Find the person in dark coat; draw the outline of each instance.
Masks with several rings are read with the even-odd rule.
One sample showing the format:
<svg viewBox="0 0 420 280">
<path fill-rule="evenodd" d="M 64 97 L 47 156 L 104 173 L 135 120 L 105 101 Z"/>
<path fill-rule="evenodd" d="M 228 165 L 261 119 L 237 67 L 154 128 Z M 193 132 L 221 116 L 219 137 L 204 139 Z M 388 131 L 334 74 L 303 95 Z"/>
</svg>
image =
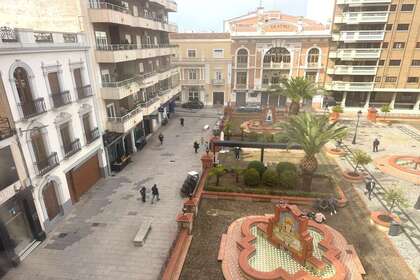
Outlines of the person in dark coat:
<svg viewBox="0 0 420 280">
<path fill-rule="evenodd" d="M 160 133 L 158 137 L 161 145 L 163 144 L 164 137 L 162 133 Z"/>
<path fill-rule="evenodd" d="M 368 199 L 371 200 L 371 197 L 375 187 L 376 187 L 376 183 L 373 179 L 369 179 L 366 183 L 366 190 L 365 194 L 369 195 L 368 196 Z"/>
<path fill-rule="evenodd" d="M 235 147 L 234 149 L 235 159 L 238 160 L 240 159 L 240 154 L 241 148 L 239 147 Z"/>
<path fill-rule="evenodd" d="M 183 128 L 184 126 L 184 118 L 180 118 L 180 123 Z"/>
<path fill-rule="evenodd" d="M 380 142 L 376 137 L 375 140 L 373 142 L 373 152 L 378 152 L 378 149 Z"/>
<path fill-rule="evenodd" d="M 200 147 L 198 142 L 196 140 L 193 145 L 195 152 L 195 153 L 199 153 L 198 152 L 199 147 Z"/>
<path fill-rule="evenodd" d="M 142 186 L 140 190 L 141 197 L 143 202 L 146 202 L 146 187 L 144 186 Z"/>
<path fill-rule="evenodd" d="M 151 204 L 153 204 L 155 197 L 158 202 L 160 200 L 159 196 L 159 192 L 156 184 L 154 184 L 151 189 L 152 191 L 152 197 Z"/>
</svg>

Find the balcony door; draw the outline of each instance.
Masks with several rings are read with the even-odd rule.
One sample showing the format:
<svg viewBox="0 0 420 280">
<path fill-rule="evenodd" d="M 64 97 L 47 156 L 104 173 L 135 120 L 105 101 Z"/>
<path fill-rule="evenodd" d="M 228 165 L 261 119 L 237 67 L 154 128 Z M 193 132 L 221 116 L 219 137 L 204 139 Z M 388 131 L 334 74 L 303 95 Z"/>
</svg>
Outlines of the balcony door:
<svg viewBox="0 0 420 280">
<path fill-rule="evenodd" d="M 31 132 L 31 140 L 32 146 L 34 153 L 35 158 L 38 168 L 38 170 L 42 170 L 47 167 L 48 167 L 48 156 L 43 137 L 42 132 L 38 129 Z"/>
<path fill-rule="evenodd" d="M 22 105 L 23 112 L 26 116 L 26 113 L 30 114 L 36 112 L 35 107 L 35 105 L 33 101 L 33 97 L 28 78 L 28 75 L 25 69 L 21 67 L 17 67 L 14 72 L 14 76 L 16 88 L 19 96 L 19 99 Z"/>
<path fill-rule="evenodd" d="M 68 122 L 66 123 L 61 125 L 60 128 L 60 133 L 62 140 L 64 150 L 66 154 L 71 151 L 71 143 L 72 143 L 70 131 L 70 123 Z"/>
<path fill-rule="evenodd" d="M 60 207 L 57 198 L 55 182 L 51 180 L 44 188 L 42 192 L 44 202 L 48 217 L 50 221 L 54 219 L 60 212 Z"/>
<path fill-rule="evenodd" d="M 90 123 L 90 116 L 88 112 L 87 114 L 83 115 L 82 120 L 85 133 L 87 141 L 90 142 L 91 142 L 92 137 L 91 132 L 92 131 Z"/>
<path fill-rule="evenodd" d="M 48 73 L 48 79 L 52 95 L 59 94 L 60 94 L 61 90 L 60 91 L 60 86 L 58 77 L 58 73 L 56 72 L 52 72 Z"/>
<path fill-rule="evenodd" d="M 82 77 L 81 73 L 81 69 L 79 68 L 77 68 L 73 70 L 73 72 L 75 83 L 77 89 L 83 87 Z"/>
</svg>

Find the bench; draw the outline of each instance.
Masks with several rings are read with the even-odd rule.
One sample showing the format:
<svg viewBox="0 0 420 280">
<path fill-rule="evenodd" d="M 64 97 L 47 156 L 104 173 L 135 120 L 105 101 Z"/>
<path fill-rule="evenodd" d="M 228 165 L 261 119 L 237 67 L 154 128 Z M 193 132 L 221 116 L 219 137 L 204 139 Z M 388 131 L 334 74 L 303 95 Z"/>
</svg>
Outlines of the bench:
<svg viewBox="0 0 420 280">
<path fill-rule="evenodd" d="M 135 246 L 143 246 L 147 237 L 147 236 L 151 229 L 152 220 L 150 219 L 144 219 L 144 220 L 141 225 L 134 238 L 133 242 Z"/>
</svg>

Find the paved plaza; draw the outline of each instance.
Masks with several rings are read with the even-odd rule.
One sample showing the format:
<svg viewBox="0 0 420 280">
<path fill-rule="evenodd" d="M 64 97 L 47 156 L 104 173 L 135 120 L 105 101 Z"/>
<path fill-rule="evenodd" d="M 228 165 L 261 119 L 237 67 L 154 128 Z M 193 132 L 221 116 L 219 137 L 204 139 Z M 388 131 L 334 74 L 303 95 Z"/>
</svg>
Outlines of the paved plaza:
<svg viewBox="0 0 420 280">
<path fill-rule="evenodd" d="M 198 111 L 180 111 L 169 123 L 160 130 L 165 136 L 164 145 L 161 147 L 155 134 L 143 150 L 133 155 L 133 162 L 115 176 L 103 179 L 77 203 L 64 221 L 60 223 L 44 242 L 23 261 L 21 265 L 11 271 L 5 276 L 4 280 L 83 280 L 88 279 L 113 280 L 120 279 L 129 280 L 140 279 L 145 280 L 158 278 L 177 232 L 176 216 L 181 210 L 182 199 L 179 190 L 189 170 L 201 170 L 200 157 L 204 150 L 200 147 L 200 153 L 194 154 L 193 141 L 207 136 L 212 131 L 203 131 L 203 126 L 209 123 L 211 128 L 218 116 L 215 109 L 206 109 Z M 152 229 L 143 247 L 135 247 L 132 242 L 134 235 L 145 218 L 152 218 Z M 150 188 L 155 182 L 158 186 L 161 198 L 158 203 L 150 204 Z M 139 185 L 145 185 L 148 189 L 148 203 L 140 202 Z M 180 127 L 179 116 L 185 117 L 185 127 Z"/>
<path fill-rule="evenodd" d="M 343 121 L 349 128 L 349 134 L 343 143 L 349 146 L 351 150 L 360 149 L 368 153 L 374 160 L 386 156 L 399 155 L 420 156 L 420 142 L 412 136 L 416 133 L 420 135 L 420 131 L 413 126 L 405 124 L 396 124 L 389 126 L 382 123 L 372 123 L 365 121 L 361 121 L 357 135 L 357 144 L 351 144 L 354 135 L 355 121 Z M 406 235 L 402 233 L 398 236 L 388 236 L 409 265 L 418 278 L 420 279 L 420 254 L 413 244 L 413 242 L 420 248 L 420 232 L 417 227 L 420 226 L 420 211 L 413 208 L 420 194 L 420 185 L 404 180 L 392 176 L 383 172 L 372 162 L 366 166 L 385 189 L 389 189 L 395 187 L 401 188 L 409 202 L 409 207 L 404 210 L 412 221 L 408 221 L 406 217 L 396 210 L 404 225 L 407 233 L 412 240 L 411 242 Z M 376 196 L 370 202 L 364 194 L 365 188 L 364 183 L 355 184 L 357 191 L 371 212 L 372 211 L 385 210 Z M 344 157 L 337 160 L 342 169 L 352 169 Z M 376 136 L 380 141 L 379 152 L 372 152 L 372 143 Z M 382 198 L 382 191 L 378 187 L 375 192 Z M 408 129 L 412 133 L 407 133 Z M 413 222 L 418 226 L 416 227 Z"/>
</svg>

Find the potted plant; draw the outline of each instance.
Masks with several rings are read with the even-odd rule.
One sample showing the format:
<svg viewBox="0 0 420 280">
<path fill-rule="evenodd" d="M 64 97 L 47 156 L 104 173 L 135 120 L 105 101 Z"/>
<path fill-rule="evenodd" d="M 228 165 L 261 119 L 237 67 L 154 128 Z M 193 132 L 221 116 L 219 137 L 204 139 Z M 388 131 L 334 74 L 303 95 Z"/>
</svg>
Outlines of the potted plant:
<svg viewBox="0 0 420 280">
<path fill-rule="evenodd" d="M 358 168 L 361 164 L 362 166 L 367 164 L 371 162 L 372 158 L 365 152 L 361 150 L 357 150 L 353 151 L 353 160 L 355 165 L 353 171 L 348 171 L 343 174 L 346 179 L 359 181 L 363 180 L 363 176 L 359 174 L 358 169 Z"/>
<path fill-rule="evenodd" d="M 332 111 L 330 115 L 330 120 L 332 121 L 336 121 L 338 120 L 341 113 L 343 113 L 343 108 L 339 105 L 335 105 L 337 106 L 333 106 L 331 110 L 332 110 Z"/>
<path fill-rule="evenodd" d="M 376 225 L 381 229 L 389 228 L 392 222 L 400 223 L 401 222 L 398 216 L 393 213 L 394 208 L 397 206 L 401 208 L 405 208 L 408 207 L 408 201 L 405 196 L 402 190 L 393 184 L 392 187 L 385 193 L 383 197 L 385 201 L 389 207 L 389 211 L 375 211 L 371 213 L 371 218 Z"/>
</svg>

